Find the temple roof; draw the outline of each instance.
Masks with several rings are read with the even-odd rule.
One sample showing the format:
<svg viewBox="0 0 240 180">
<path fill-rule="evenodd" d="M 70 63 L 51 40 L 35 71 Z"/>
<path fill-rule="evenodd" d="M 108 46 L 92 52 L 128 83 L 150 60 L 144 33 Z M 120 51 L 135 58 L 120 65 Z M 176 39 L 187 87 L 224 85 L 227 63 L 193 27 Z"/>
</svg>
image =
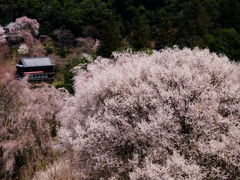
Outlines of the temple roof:
<svg viewBox="0 0 240 180">
<path fill-rule="evenodd" d="M 22 58 L 20 63 L 18 64 L 17 65 L 17 66 L 28 67 L 46 66 L 54 66 L 53 62 L 52 62 L 51 58 L 47 57 L 32 57 L 30 58 Z"/>
</svg>

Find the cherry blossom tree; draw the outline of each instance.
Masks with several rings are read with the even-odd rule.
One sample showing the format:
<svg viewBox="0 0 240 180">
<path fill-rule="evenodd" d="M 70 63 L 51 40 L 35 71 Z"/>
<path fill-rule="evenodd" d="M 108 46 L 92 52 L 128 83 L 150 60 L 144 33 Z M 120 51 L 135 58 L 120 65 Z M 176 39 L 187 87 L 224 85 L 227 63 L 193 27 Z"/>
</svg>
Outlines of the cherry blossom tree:
<svg viewBox="0 0 240 180">
<path fill-rule="evenodd" d="M 6 42 L 5 33 L 5 31 L 1 25 L 0 28 L 0 42 L 1 44 Z"/>
<path fill-rule="evenodd" d="M 38 22 L 37 21 L 37 20 L 29 18 L 25 16 L 22 16 L 24 17 L 17 18 L 15 22 L 12 22 L 5 27 L 7 28 L 10 33 L 25 29 L 30 29 L 33 35 L 36 36 L 39 34 L 39 30 L 40 26 Z"/>
<path fill-rule="evenodd" d="M 72 167 L 75 168 L 79 179 L 131 179 L 135 180 L 146 179 L 154 180 L 159 179 L 233 179 L 239 178 L 240 170 L 240 75 L 240 66 L 229 61 L 227 57 L 221 57 L 206 50 L 193 49 L 195 50 L 173 48 L 175 49 L 166 49 L 160 52 L 155 52 L 151 55 L 140 53 L 114 53 L 114 59 L 99 58 L 85 69 L 78 68 L 75 79 L 75 95 L 65 99 L 65 105 L 56 117 L 62 122 L 59 134 L 61 141 L 66 148 L 71 148 L 75 152 L 72 161 Z"/>
<path fill-rule="evenodd" d="M 3 58 L 3 60 L 5 56 L 9 53 L 9 49 L 8 44 L 6 38 L 6 36 L 4 28 L 0 25 L 0 57 L 1 55 L 0 60 Z"/>
<path fill-rule="evenodd" d="M 48 85 L 43 84 L 38 87 L 31 88 L 26 80 L 17 81 L 12 79 L 10 76 L 6 74 L 0 80 L 0 148 L 0 179 L 9 179 L 18 177 L 18 179 L 30 179 L 36 169 L 37 169 L 40 162 L 49 162 L 53 153 L 52 144 L 57 132 L 58 124 L 55 118 L 55 114 L 59 111 L 62 103 L 62 94 L 52 87 Z"/>
<path fill-rule="evenodd" d="M 0 27 L 0 35 L 2 35 L 6 32 L 5 31 L 1 25 Z"/>
<path fill-rule="evenodd" d="M 29 50 L 29 49 L 26 44 L 21 44 L 18 49 L 18 53 L 22 55 L 24 55 L 28 54 Z"/>
<path fill-rule="evenodd" d="M 3 45 L 7 43 L 6 38 L 6 32 L 2 26 L 0 24 L 0 44 Z"/>
</svg>

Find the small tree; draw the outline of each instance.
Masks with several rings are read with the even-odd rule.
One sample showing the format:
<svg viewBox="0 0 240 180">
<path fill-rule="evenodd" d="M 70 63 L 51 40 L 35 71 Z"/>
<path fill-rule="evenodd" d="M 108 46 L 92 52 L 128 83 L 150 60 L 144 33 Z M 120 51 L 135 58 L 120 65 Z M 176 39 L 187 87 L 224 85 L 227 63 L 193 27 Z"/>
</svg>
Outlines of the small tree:
<svg viewBox="0 0 240 180">
<path fill-rule="evenodd" d="M 198 0 L 190 0 L 187 4 L 184 10 L 182 22 L 178 32 L 178 44 L 182 46 L 187 46 L 192 48 L 197 46 L 200 47 L 204 47 L 203 36 L 208 33 L 211 26 L 211 22 L 208 13 L 204 7 L 202 1 Z"/>
<path fill-rule="evenodd" d="M 28 49 L 27 45 L 23 44 L 21 44 L 18 49 L 18 53 L 21 55 L 25 55 L 29 53 L 29 47 Z"/>
<path fill-rule="evenodd" d="M 118 50 L 118 48 L 120 48 L 121 37 L 118 25 L 117 24 L 113 17 L 110 17 L 109 20 L 105 20 L 101 25 L 100 38 L 100 46 L 98 50 L 97 49 L 97 54 L 104 57 L 110 57 L 112 54 L 112 52 Z"/>
<path fill-rule="evenodd" d="M 2 78 L 0 75 L 0 144 L 0 179 L 30 179 L 36 169 L 41 168 L 42 163 L 48 164 L 53 156 L 53 149 L 52 147 L 53 139 L 56 135 L 58 124 L 55 118 L 55 115 L 59 110 L 62 104 L 62 95 L 55 89 L 46 85 L 41 85 L 40 87 L 31 89 L 25 80 L 17 81 L 12 79 L 6 72 Z"/>
<path fill-rule="evenodd" d="M 39 30 L 40 26 L 38 22 L 37 21 L 37 20 L 29 18 L 25 16 L 22 17 L 18 18 L 17 18 L 15 22 L 12 22 L 6 26 L 6 27 L 10 33 L 13 32 L 20 31 L 18 30 L 30 29 L 33 35 L 36 36 L 39 34 Z"/>
<path fill-rule="evenodd" d="M 135 13 L 134 17 L 132 18 L 131 31 L 129 35 L 129 41 L 132 46 L 137 50 L 138 50 L 149 47 L 150 45 L 150 30 L 148 25 L 146 21 L 146 18 L 144 14 L 140 8 L 139 8 L 134 11 Z"/>
<path fill-rule="evenodd" d="M 2 26 L 0 26 L 0 44 L 6 44 L 5 30 L 4 30 Z"/>
<path fill-rule="evenodd" d="M 1 25 L 0 28 L 0 36 L 4 35 L 5 31 Z"/>
</svg>

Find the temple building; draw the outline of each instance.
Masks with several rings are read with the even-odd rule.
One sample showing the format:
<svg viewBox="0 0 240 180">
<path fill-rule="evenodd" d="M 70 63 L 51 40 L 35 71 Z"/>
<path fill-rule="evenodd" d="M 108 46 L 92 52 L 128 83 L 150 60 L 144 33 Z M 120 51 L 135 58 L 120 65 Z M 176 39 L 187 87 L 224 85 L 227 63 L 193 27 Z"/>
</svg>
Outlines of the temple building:
<svg viewBox="0 0 240 180">
<path fill-rule="evenodd" d="M 17 72 L 17 76 L 18 78 L 22 78 L 27 75 L 29 75 L 28 77 L 28 81 L 33 82 L 39 82 L 41 81 L 52 82 L 54 78 L 55 72 L 55 65 L 49 57 L 33 57 L 29 58 L 22 58 L 18 64 L 16 64 Z"/>
</svg>

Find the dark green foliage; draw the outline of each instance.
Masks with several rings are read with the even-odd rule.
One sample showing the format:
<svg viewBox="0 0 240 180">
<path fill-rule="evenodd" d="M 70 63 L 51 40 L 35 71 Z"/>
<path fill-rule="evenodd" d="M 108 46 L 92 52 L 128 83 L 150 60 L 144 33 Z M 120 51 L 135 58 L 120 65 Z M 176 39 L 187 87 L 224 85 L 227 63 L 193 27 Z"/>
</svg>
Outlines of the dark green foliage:
<svg viewBox="0 0 240 180">
<path fill-rule="evenodd" d="M 110 16 L 109 20 L 105 20 L 101 25 L 100 38 L 101 44 L 97 52 L 98 55 L 105 57 L 110 57 L 113 51 L 119 50 L 117 49 L 120 48 L 121 35 L 120 34 L 119 28 L 114 18 Z"/>
<path fill-rule="evenodd" d="M 187 46 L 192 48 L 196 46 L 203 47 L 204 47 L 203 41 L 202 37 L 207 33 L 209 32 L 210 26 L 210 19 L 207 12 L 206 11 L 203 6 L 201 0 L 190 0 L 187 4 L 184 10 L 183 14 L 182 23 L 180 26 L 178 34 L 178 38 L 180 41 L 180 45 L 183 46 Z"/>
<path fill-rule="evenodd" d="M 161 49 L 166 47 L 170 47 L 174 45 L 175 35 L 175 30 L 172 26 L 172 22 L 171 21 L 168 17 L 163 17 L 165 18 L 161 18 L 160 23 L 161 24 L 158 24 L 155 30 L 155 35 L 154 33 L 153 39 L 155 39 L 156 43 L 156 49 Z"/>
<path fill-rule="evenodd" d="M 224 54 L 231 58 L 232 59 L 240 59 L 240 50 L 239 52 L 240 46 L 240 35 L 235 29 L 231 28 L 232 29 L 221 29 L 217 31 L 212 35 L 209 35 L 209 34 L 205 36 L 207 47 L 208 45 L 209 49 L 215 52 Z"/>
<path fill-rule="evenodd" d="M 89 63 L 89 60 L 85 58 L 81 58 L 77 59 L 72 59 L 69 63 L 64 69 L 62 73 L 63 73 L 64 77 L 64 83 L 60 85 L 57 85 L 57 88 L 59 88 L 63 87 L 67 90 L 72 94 L 74 94 L 73 83 L 74 85 L 74 79 L 73 81 L 74 74 L 72 70 L 75 66 L 82 64 L 83 65 Z"/>
<path fill-rule="evenodd" d="M 228 0 L 226 1 L 222 0 L 221 4 L 221 8 L 220 9 L 221 15 L 220 19 L 223 27 L 229 28 L 231 27 L 236 29 L 239 34 L 240 30 L 240 1 L 238 0 Z"/>
<path fill-rule="evenodd" d="M 107 19 L 112 14 L 111 10 L 110 10 L 105 2 L 101 0 L 84 0 L 77 4 L 79 4 L 79 9 L 81 9 L 81 17 L 79 17 L 83 20 L 83 24 L 86 25 L 92 25 L 97 26 L 101 24 L 103 20 Z"/>
<path fill-rule="evenodd" d="M 132 9 L 133 16 L 130 27 L 131 28 L 129 36 L 129 41 L 131 45 L 132 45 L 134 49 L 138 50 L 149 47 L 150 41 L 150 30 L 146 20 L 146 18 L 144 14 L 144 9 L 140 8 L 137 9 L 135 8 Z"/>
<path fill-rule="evenodd" d="M 99 38 L 103 41 L 98 53 L 103 56 L 109 57 L 112 51 L 122 48 L 120 42 L 122 39 L 127 40 L 126 44 L 136 50 L 152 47 L 156 49 L 160 49 L 169 46 L 177 45 L 181 47 L 187 46 L 192 48 L 196 46 L 203 48 L 209 47 L 213 51 L 226 54 L 233 59 L 238 60 L 239 56 L 238 49 L 238 35 L 240 32 L 240 4 L 239 0 L 183 0 L 180 2 L 176 0 L 148 0 L 75 0 L 6 0 L 0 0 L 0 24 L 4 26 L 18 17 L 22 16 L 26 16 L 37 19 L 41 25 L 40 32 L 42 34 L 53 35 L 53 31 L 57 29 L 66 29 L 73 33 L 74 37 L 85 36 L 84 32 L 87 27 L 95 27 L 95 34 L 93 38 Z M 64 58 L 64 52 L 59 52 Z"/>
</svg>

